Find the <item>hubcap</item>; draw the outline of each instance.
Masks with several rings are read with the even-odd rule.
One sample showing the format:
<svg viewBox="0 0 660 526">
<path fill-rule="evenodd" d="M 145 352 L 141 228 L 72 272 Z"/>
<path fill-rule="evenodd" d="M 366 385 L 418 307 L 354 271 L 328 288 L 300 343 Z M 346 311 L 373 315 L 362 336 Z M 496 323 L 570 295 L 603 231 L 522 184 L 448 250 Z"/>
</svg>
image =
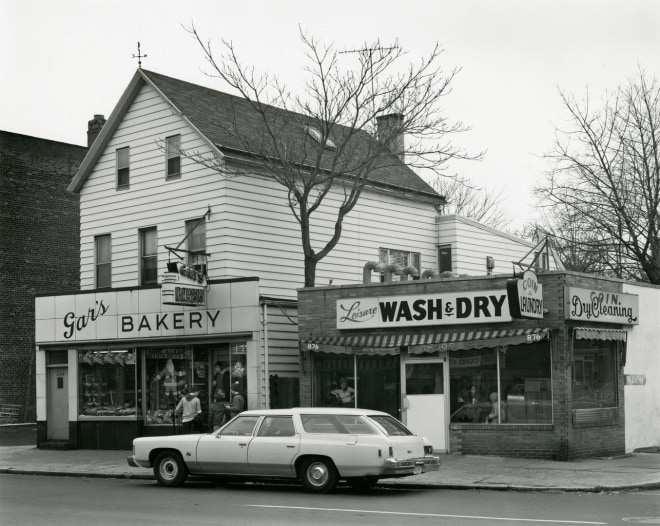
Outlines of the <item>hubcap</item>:
<svg viewBox="0 0 660 526">
<path fill-rule="evenodd" d="M 165 479 L 172 480 L 176 477 L 178 469 L 177 463 L 170 459 L 169 459 L 162 462 L 160 468 L 160 472 L 161 476 Z"/>
<path fill-rule="evenodd" d="M 320 463 L 314 463 L 309 466 L 308 471 L 308 476 L 310 483 L 316 486 L 322 486 L 328 481 L 329 473 L 327 468 L 324 464 Z"/>
</svg>

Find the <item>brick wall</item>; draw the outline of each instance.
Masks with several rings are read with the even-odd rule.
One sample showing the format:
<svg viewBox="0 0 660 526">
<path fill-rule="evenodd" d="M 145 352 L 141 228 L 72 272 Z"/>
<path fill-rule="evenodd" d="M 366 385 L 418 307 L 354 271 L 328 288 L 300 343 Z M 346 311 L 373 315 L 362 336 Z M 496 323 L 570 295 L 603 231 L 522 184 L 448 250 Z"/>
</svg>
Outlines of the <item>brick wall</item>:
<svg viewBox="0 0 660 526">
<path fill-rule="evenodd" d="M 21 421 L 36 422 L 35 394 L 34 339 L 34 299 L 36 294 L 55 292 L 76 291 L 79 287 L 79 223 L 78 196 L 65 192 L 87 150 L 83 147 L 0 131 L 0 288 L 2 297 L 0 301 L 0 403 L 22 404 Z"/>
<path fill-rule="evenodd" d="M 569 329 L 572 323 L 565 320 L 565 287 L 573 286 L 621 293 L 622 281 L 567 272 L 539 273 L 539 281 L 543 284 L 544 306 L 548 311 L 542 320 L 515 320 L 510 328 L 548 327 L 552 329 L 551 353 L 552 361 L 553 424 L 531 426 L 450 424 L 450 450 L 463 453 L 560 459 L 619 454 L 625 451 L 623 403 L 623 370 L 619 367 L 619 404 L 617 422 L 602 422 L 583 427 L 574 425 L 572 403 L 572 360 Z M 365 331 L 340 331 L 336 329 L 335 310 L 336 299 L 383 295 L 401 295 L 505 288 L 507 277 L 495 276 L 491 277 L 421 281 L 363 286 L 350 286 L 300 290 L 298 294 L 299 308 L 299 334 L 301 338 L 322 335 L 328 337 L 363 333 Z M 304 351 L 301 366 L 301 405 L 311 405 L 313 352 Z M 398 330 L 405 333 L 428 332 L 430 327 Z M 474 326 L 443 326 L 443 330 L 468 330 Z M 369 330 L 372 335 L 396 333 L 396 329 L 386 330 Z M 501 324 L 482 325 L 478 328 L 483 330 L 501 328 Z"/>
</svg>

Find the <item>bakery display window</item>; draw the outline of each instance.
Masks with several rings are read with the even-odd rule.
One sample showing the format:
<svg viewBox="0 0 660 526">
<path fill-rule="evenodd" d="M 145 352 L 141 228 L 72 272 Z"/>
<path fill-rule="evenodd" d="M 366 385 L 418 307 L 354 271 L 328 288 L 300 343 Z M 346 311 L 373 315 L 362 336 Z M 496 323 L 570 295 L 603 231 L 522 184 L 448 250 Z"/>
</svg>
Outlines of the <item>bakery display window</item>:
<svg viewBox="0 0 660 526">
<path fill-rule="evenodd" d="M 139 414 L 136 384 L 136 356 L 134 350 L 96 350 L 92 351 L 79 351 L 78 356 L 79 416 L 84 417 L 134 417 Z"/>
<path fill-rule="evenodd" d="M 183 390 L 190 388 L 192 383 L 193 353 L 192 347 L 172 347 L 168 348 L 145 349 L 145 365 L 146 381 L 145 385 L 146 401 L 146 424 L 173 424 L 174 408 L 183 395 Z"/>
</svg>

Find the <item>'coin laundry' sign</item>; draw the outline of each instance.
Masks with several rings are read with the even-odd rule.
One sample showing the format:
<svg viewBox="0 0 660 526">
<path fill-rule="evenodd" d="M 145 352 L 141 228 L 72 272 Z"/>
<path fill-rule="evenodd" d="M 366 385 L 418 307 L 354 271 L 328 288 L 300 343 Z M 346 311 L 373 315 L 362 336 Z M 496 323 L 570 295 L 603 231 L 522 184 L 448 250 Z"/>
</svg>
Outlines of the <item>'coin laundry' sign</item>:
<svg viewBox="0 0 660 526">
<path fill-rule="evenodd" d="M 358 329 L 365 328 L 462 324 L 508 322 L 512 321 L 509 311 L 506 290 L 492 290 L 490 291 L 460 292 L 428 295 L 377 297 L 373 298 L 354 298 L 337 300 L 336 307 L 337 329 Z"/>
</svg>

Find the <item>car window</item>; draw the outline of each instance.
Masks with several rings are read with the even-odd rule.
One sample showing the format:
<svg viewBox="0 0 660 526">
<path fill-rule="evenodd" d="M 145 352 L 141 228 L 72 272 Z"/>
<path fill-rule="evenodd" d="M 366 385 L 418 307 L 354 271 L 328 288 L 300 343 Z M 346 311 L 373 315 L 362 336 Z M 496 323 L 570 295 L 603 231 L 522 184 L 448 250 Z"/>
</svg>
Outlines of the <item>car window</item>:
<svg viewBox="0 0 660 526">
<path fill-rule="evenodd" d="M 295 435 L 295 431 L 293 421 L 291 416 L 269 416 L 264 419 L 259 428 L 257 436 L 291 436 Z"/>
<path fill-rule="evenodd" d="M 258 416 L 239 416 L 224 427 L 221 432 L 220 435 L 245 436 L 252 435 L 255 427 L 260 417 Z"/>
<path fill-rule="evenodd" d="M 414 434 L 403 425 L 403 424 L 393 417 L 388 415 L 371 415 L 369 418 L 379 424 L 386 432 L 390 436 L 403 436 L 412 435 Z"/>
<path fill-rule="evenodd" d="M 347 434 L 380 434 L 379 429 L 370 422 L 367 418 L 357 415 L 300 415 L 304 430 L 308 433 Z"/>
</svg>

